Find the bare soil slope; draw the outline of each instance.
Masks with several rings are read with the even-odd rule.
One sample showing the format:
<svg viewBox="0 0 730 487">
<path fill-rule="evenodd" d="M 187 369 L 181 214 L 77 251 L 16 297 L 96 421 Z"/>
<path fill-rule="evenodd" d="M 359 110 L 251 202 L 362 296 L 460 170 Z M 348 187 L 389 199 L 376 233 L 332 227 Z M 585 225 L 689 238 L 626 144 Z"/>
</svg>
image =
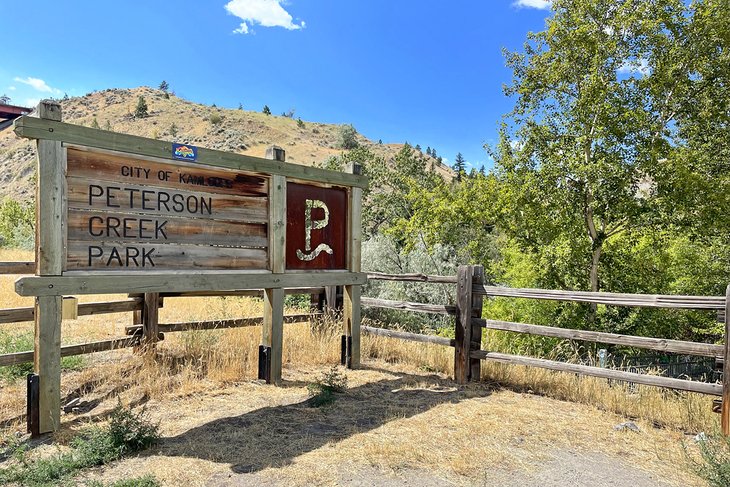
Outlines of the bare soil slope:
<svg viewBox="0 0 730 487">
<path fill-rule="evenodd" d="M 64 121 L 89 127 L 96 121 L 100 128 L 157 139 L 181 142 L 214 149 L 263 157 L 268 146 L 276 143 L 287 151 L 287 162 L 311 166 L 343 151 L 338 148 L 340 125 L 304 121 L 304 127 L 300 127 L 295 119 L 282 116 L 267 115 L 253 111 L 219 108 L 195 103 L 172 95 L 166 97 L 163 91 L 145 87 L 130 89 L 109 89 L 70 99 L 61 102 Z M 34 169 L 34 152 L 32 142 L 16 137 L 11 127 L 0 132 L 0 194 L 25 200 L 31 198 Z M 389 161 L 404 144 L 377 144 L 358 134 L 358 142 Z M 148 106 L 149 117 L 137 118 L 133 116 L 139 96 L 143 96 Z M 453 177 L 453 171 L 433 159 L 435 170 L 446 177 Z"/>
</svg>

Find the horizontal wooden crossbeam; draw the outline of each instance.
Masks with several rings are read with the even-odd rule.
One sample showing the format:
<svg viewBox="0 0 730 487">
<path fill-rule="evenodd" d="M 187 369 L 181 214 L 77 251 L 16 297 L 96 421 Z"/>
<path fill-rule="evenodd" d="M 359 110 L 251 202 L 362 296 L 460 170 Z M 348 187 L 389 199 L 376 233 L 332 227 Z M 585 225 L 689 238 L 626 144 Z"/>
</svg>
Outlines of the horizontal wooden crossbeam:
<svg viewBox="0 0 730 487">
<path fill-rule="evenodd" d="M 362 285 L 367 283 L 367 275 L 363 273 L 339 272 L 304 273 L 289 273 L 281 274 L 220 271 L 218 272 L 172 272 L 153 274 L 110 273 L 105 275 L 93 274 L 43 277 L 39 276 L 19 278 L 15 284 L 16 292 L 22 296 L 48 296 L 94 294 L 217 291 L 255 289 L 269 289 L 339 285 Z"/>
<path fill-rule="evenodd" d="M 18 136 L 26 138 L 60 141 L 68 144 L 91 147 L 165 159 L 172 159 L 172 142 L 101 130 L 35 117 L 23 116 L 14 121 L 14 130 Z M 216 167 L 267 174 L 283 175 L 289 178 L 328 184 L 366 188 L 368 184 L 368 178 L 362 175 L 333 171 L 307 166 L 204 148 L 198 148 L 196 163 Z"/>
</svg>

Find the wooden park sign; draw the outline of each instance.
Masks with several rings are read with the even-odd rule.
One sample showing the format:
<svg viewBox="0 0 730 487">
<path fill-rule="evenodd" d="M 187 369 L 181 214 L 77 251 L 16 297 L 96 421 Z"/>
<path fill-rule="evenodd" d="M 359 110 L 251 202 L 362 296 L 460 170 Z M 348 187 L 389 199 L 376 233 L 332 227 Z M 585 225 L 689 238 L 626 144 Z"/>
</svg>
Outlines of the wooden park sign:
<svg viewBox="0 0 730 487">
<path fill-rule="evenodd" d="M 39 105 L 36 117 L 24 116 L 15 120 L 16 135 L 38 140 L 36 244 L 36 275 L 15 281 L 18 294 L 36 297 L 35 370 L 40 380 L 40 433 L 58 428 L 60 404 L 60 337 L 61 303 L 63 295 L 117 293 L 144 293 L 155 302 L 159 292 L 224 291 L 264 288 L 264 318 L 263 341 L 267 381 L 278 382 L 281 377 L 281 358 L 284 288 L 344 285 L 344 326 L 349 362 L 355 368 L 359 362 L 359 287 L 366 282 L 366 275 L 360 272 L 361 206 L 362 191 L 368 180 L 356 170 L 346 173 L 284 163 L 280 148 L 264 159 L 61 123 L 60 105 L 46 100 Z"/>
</svg>

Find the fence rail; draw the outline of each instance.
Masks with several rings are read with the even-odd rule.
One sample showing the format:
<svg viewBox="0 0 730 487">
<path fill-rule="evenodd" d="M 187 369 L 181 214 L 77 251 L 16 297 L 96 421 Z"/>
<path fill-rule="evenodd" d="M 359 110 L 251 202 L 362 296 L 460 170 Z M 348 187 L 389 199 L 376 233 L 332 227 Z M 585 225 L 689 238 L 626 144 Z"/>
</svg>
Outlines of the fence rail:
<svg viewBox="0 0 730 487">
<path fill-rule="evenodd" d="M 368 273 L 369 279 L 409 282 L 455 283 L 457 288 L 457 306 L 427 304 L 369 298 L 361 298 L 364 306 L 455 315 L 456 339 L 452 339 L 370 327 L 362 327 L 363 332 L 373 335 L 455 347 L 454 371 L 457 381 L 464 382 L 479 377 L 479 368 L 473 361 L 487 360 L 505 364 L 535 367 L 596 377 L 723 397 L 721 412 L 723 434 L 730 435 L 730 342 L 730 323 L 727 318 L 730 313 L 730 285 L 726 296 L 701 296 L 655 295 L 515 288 L 485 285 L 481 281 L 482 270 L 477 266 L 460 266 L 457 276 L 432 276 L 421 274 L 396 274 Z M 723 345 L 563 328 L 481 318 L 481 304 L 477 299 L 482 297 L 522 298 L 636 307 L 701 310 L 714 310 L 725 323 L 725 341 Z M 495 352 L 481 349 L 481 328 L 558 338 L 626 346 L 670 353 L 711 357 L 723 363 L 723 384 L 709 383 L 591 366 Z"/>
</svg>

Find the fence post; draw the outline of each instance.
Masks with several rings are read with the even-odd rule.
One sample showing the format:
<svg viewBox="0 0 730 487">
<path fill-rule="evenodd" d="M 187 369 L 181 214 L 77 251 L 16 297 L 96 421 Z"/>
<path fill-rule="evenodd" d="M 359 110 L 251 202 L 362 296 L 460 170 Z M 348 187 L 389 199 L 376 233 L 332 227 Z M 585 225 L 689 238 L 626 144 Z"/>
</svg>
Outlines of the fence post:
<svg viewBox="0 0 730 487">
<path fill-rule="evenodd" d="M 470 350 L 481 350 L 482 330 L 481 326 L 471 321 L 471 330 L 472 330 Z M 472 293 L 472 317 L 477 318 L 482 318 L 483 296 Z M 480 380 L 481 374 L 481 359 L 470 358 L 470 372 L 469 381 Z M 484 268 L 480 265 L 474 265 L 472 275 L 472 284 L 484 284 Z"/>
<path fill-rule="evenodd" d="M 725 314 L 724 318 L 725 328 L 725 334 L 723 372 L 723 391 L 721 413 L 721 425 L 722 433 L 726 436 L 730 436 L 730 284 L 726 289 Z"/>
<path fill-rule="evenodd" d="M 457 278 L 456 315 L 455 326 L 455 344 L 454 377 L 455 381 L 460 384 L 464 384 L 470 380 L 471 372 L 471 361 L 470 354 L 473 331 L 471 324 L 471 320 L 473 304 L 472 297 L 472 286 L 473 266 L 462 265 L 458 267 Z"/>
<path fill-rule="evenodd" d="M 65 258 L 65 243 L 63 221 L 65 217 L 65 196 L 66 150 L 59 141 L 37 140 L 37 158 L 36 211 L 36 276 L 57 276 L 61 275 Z M 34 369 L 38 377 L 38 426 L 32 430 L 41 434 L 59 429 L 60 423 L 61 344 L 62 296 L 42 296 L 35 299 L 35 322 Z M 61 122 L 61 106 L 56 101 L 42 100 L 37 108 L 38 117 Z"/>
<path fill-rule="evenodd" d="M 280 288 L 264 289 L 264 322 L 262 332 L 262 344 L 259 348 L 259 378 L 269 383 L 279 384 L 281 382 L 282 368 L 284 289 Z M 272 273 L 285 273 L 286 233 L 286 214 L 287 182 L 285 176 L 277 175 L 272 175 L 270 180 L 269 195 L 269 265 Z M 284 162 L 286 157 L 283 149 L 273 145 L 266 150 L 266 158 Z"/>
<path fill-rule="evenodd" d="M 142 309 L 141 318 L 143 334 L 143 341 L 144 349 L 153 351 L 158 340 L 159 306 L 159 293 L 145 293 Z"/>
</svg>

